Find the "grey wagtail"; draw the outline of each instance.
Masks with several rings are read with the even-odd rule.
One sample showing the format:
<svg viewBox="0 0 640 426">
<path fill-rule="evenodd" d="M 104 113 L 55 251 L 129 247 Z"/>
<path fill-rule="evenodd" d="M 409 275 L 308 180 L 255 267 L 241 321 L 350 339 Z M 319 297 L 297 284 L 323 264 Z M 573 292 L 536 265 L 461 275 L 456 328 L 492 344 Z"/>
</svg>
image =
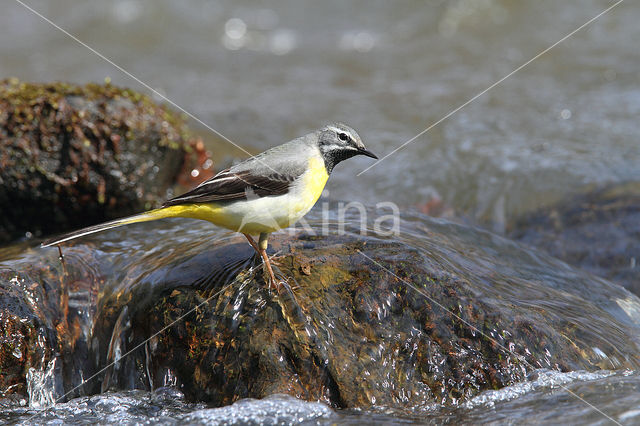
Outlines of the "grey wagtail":
<svg viewBox="0 0 640 426">
<path fill-rule="evenodd" d="M 303 217 L 313 206 L 319 198 L 334 167 L 337 163 L 357 155 L 363 155 L 376 159 L 376 155 L 366 149 L 359 136 L 352 128 L 340 123 L 336 123 L 261 153 L 217 174 L 183 195 L 168 200 L 159 209 L 89 227 L 43 242 L 42 247 L 52 246 L 80 237 L 123 225 L 165 218 L 183 217 L 205 220 L 222 227 L 244 234 L 250 244 L 261 257 L 269 275 L 271 287 L 278 287 L 266 251 L 270 233 L 289 226 Z M 260 236 L 257 244 L 251 234 Z"/>
</svg>

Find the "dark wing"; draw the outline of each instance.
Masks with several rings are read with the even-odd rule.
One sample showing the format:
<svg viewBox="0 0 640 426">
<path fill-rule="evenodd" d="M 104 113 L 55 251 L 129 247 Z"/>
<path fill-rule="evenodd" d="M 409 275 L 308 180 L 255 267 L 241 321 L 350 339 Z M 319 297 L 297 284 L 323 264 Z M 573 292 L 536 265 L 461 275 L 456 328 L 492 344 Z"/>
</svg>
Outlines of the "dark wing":
<svg viewBox="0 0 640 426">
<path fill-rule="evenodd" d="M 298 176 L 278 174 L 274 173 L 269 175 L 253 175 L 248 171 L 241 171 L 233 172 L 228 169 L 221 172 L 215 176 L 204 182 L 189 192 L 164 202 L 163 207 L 182 204 L 201 203 L 221 201 L 242 200 L 246 200 L 249 192 L 259 197 L 283 195 L 287 193 L 291 184 Z"/>
</svg>

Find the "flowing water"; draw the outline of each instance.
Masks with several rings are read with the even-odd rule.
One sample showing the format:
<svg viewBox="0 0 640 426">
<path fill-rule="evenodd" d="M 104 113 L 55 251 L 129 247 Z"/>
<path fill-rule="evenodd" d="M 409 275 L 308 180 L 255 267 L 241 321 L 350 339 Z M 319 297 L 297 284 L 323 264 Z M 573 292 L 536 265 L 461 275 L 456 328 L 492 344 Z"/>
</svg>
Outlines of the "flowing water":
<svg viewBox="0 0 640 426">
<path fill-rule="evenodd" d="M 594 405 L 618 422 L 631 425 L 639 423 L 640 377 L 638 373 L 624 372 L 615 373 L 604 371 L 593 373 L 582 372 L 562 373 L 543 370 L 534 373 L 529 381 L 495 391 L 487 391 L 455 410 L 434 406 L 414 415 L 399 415 L 390 411 L 366 412 L 354 410 L 335 411 L 320 403 L 304 402 L 285 395 L 274 395 L 261 400 L 246 399 L 222 408 L 207 408 L 204 404 L 186 403 L 179 391 L 169 388 L 161 388 L 151 392 L 137 390 L 105 393 L 97 395 L 77 398 L 41 413 L 32 408 L 10 408 L 0 411 L 0 421 L 29 425 L 37 414 L 38 424 L 116 424 L 267 424 L 382 424 L 440 424 L 444 423 L 457 424 L 544 424 L 561 422 L 565 424 L 612 424 L 609 419 L 579 399 L 576 395 Z"/>
<path fill-rule="evenodd" d="M 246 1 L 190 2 L 118 0 L 113 2 L 56 0 L 51 2 L 28 0 L 28 4 L 241 146 L 255 153 L 337 119 L 356 128 L 369 148 L 382 157 L 613 4 L 604 0 L 515 2 L 510 0 L 397 1 L 331 1 L 303 4 L 289 0 L 260 3 Z M 637 142 L 640 70 L 638 11 L 636 3 L 627 0 L 602 17 L 357 178 L 353 176 L 372 164 L 369 159 L 354 159 L 337 167 L 327 187 L 328 198 L 361 201 L 369 205 L 393 200 L 401 209 L 422 208 L 440 200 L 457 212 L 491 225 L 499 233 L 518 214 L 561 199 L 585 186 L 640 179 L 640 146 Z M 45 416 L 49 422 L 156 423 L 270 421 L 330 423 L 408 421 L 471 423 L 482 421 L 539 423 L 560 418 L 570 423 L 606 423 L 608 419 L 559 387 L 561 383 L 623 424 L 638 423 L 640 395 L 637 373 L 540 373 L 528 383 L 485 393 L 455 411 L 436 407 L 414 418 L 400 418 L 391 413 L 334 412 L 324 406 L 275 396 L 266 401 L 242 401 L 230 407 L 213 409 L 184 402 L 175 390 L 131 391 L 83 397 L 58 405 Z M 26 81 L 63 80 L 78 83 L 104 80 L 145 91 L 140 85 L 19 4 L 8 0 L 0 12 L 0 78 L 15 76 Z M 0 419 L 29 423 L 30 414 L 59 395 L 54 378 L 59 365 L 54 363 L 29 374 L 31 408 L 7 408 Z M 220 165 L 246 155 L 197 124 Z M 150 246 L 117 247 L 120 256 L 144 250 L 157 261 L 163 257 Z M 68 303 L 83 307 L 93 294 L 81 288 Z M 159 226 L 153 231 L 174 238 L 201 237 L 197 234 L 180 236 Z M 117 248 L 100 246 L 102 256 Z"/>
</svg>

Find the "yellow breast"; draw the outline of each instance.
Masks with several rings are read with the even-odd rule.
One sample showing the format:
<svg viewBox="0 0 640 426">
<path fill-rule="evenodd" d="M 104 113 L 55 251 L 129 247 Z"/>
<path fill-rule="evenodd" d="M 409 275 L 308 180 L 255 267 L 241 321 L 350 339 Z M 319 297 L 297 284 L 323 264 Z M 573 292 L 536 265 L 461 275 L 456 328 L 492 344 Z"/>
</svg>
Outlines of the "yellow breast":
<svg viewBox="0 0 640 426">
<path fill-rule="evenodd" d="M 158 217 L 186 217 L 206 220 L 222 227 L 236 231 L 252 234 L 264 232 L 273 232 L 291 225 L 303 217 L 314 205 L 321 195 L 329 176 L 321 157 L 313 157 L 309 160 L 307 170 L 293 184 L 287 194 L 239 201 L 228 204 L 208 203 L 179 205 L 157 210 Z"/>
<path fill-rule="evenodd" d="M 299 206 L 300 210 L 305 210 L 304 215 L 310 210 L 320 197 L 329 177 L 323 159 L 318 157 L 312 157 L 308 163 L 308 170 L 301 176 L 301 180 L 299 188 L 295 188 L 301 191 L 299 195 Z"/>
</svg>

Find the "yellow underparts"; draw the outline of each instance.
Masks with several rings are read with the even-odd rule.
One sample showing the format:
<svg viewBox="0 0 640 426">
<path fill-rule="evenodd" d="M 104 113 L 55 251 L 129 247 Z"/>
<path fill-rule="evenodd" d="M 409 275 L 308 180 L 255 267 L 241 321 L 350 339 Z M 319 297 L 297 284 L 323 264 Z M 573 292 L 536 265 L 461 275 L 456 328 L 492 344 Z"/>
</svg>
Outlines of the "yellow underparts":
<svg viewBox="0 0 640 426">
<path fill-rule="evenodd" d="M 307 213 L 315 204 L 321 195 L 323 191 L 329 176 L 326 169 L 325 164 L 323 159 L 318 157 L 313 157 L 309 160 L 308 167 L 308 171 L 301 176 L 301 182 L 300 182 L 304 195 L 300 202 L 299 208 L 304 211 L 303 215 Z"/>
<path fill-rule="evenodd" d="M 287 227 L 302 218 L 313 206 L 321 195 L 329 176 L 322 159 L 318 157 L 312 157 L 308 164 L 308 170 L 295 181 L 290 188 L 288 193 L 283 195 L 254 198 L 226 203 L 206 203 L 177 205 L 150 211 L 144 214 L 131 218 L 131 223 L 173 217 L 193 218 L 208 221 L 218 226 L 235 231 L 251 234 L 268 233 Z"/>
</svg>

